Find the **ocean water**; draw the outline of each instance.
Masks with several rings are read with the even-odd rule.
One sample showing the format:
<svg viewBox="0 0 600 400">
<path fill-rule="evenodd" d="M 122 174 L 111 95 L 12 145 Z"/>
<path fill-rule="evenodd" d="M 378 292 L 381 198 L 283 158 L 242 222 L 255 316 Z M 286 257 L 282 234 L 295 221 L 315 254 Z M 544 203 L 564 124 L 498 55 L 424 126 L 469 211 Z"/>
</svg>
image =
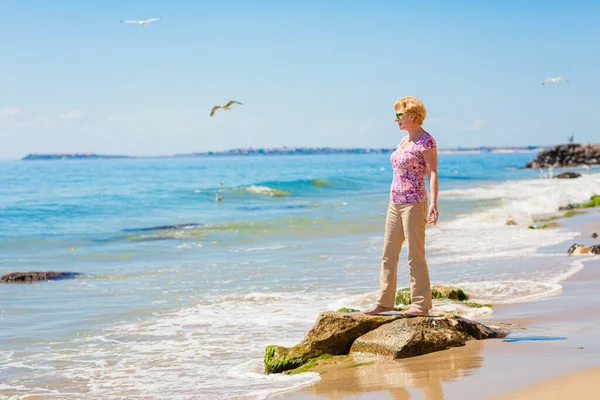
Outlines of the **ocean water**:
<svg viewBox="0 0 600 400">
<path fill-rule="evenodd" d="M 291 345 L 299 342 L 321 312 L 345 306 L 363 309 L 373 304 L 378 293 L 378 274 L 391 173 L 389 155 L 286 156 L 103 160 L 0 161 L 0 274 L 16 271 L 49 270 L 80 272 L 83 276 L 74 280 L 0 286 L 0 398 L 78 399 L 89 398 L 259 399 L 319 380 L 317 374 L 263 375 L 264 347 L 270 344 Z M 493 303 L 526 301 L 559 293 L 562 281 L 583 267 L 576 257 L 566 257 L 566 248 L 579 233 L 565 228 L 534 230 L 526 229 L 536 215 L 555 212 L 559 206 L 587 200 L 600 185 L 599 170 L 583 170 L 584 177 L 571 180 L 547 179 L 552 172 L 522 169 L 535 153 L 440 154 L 440 222 L 427 228 L 427 247 L 432 283 L 459 284 L 478 301 Z M 404 249 L 399 268 L 399 287 L 409 286 Z M 469 310 L 469 318 L 489 317 L 491 308 Z M 539 250 L 565 242 L 565 251 L 558 253 Z M 451 311 L 457 306 L 436 302 L 436 308 Z M 505 225 L 510 217 L 518 225 Z"/>
</svg>

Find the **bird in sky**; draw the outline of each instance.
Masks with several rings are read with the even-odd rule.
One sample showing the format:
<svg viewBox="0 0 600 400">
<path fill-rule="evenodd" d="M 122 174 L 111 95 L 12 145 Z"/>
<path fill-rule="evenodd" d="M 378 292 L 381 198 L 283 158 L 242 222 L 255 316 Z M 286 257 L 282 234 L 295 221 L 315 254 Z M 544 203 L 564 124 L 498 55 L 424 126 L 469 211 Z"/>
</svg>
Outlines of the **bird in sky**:
<svg viewBox="0 0 600 400">
<path fill-rule="evenodd" d="M 160 20 L 162 18 L 150 18 L 146 20 L 122 20 L 119 22 L 124 23 L 137 24 L 141 26 L 146 26 L 150 23 Z"/>
<path fill-rule="evenodd" d="M 222 105 L 218 105 L 214 106 L 210 114 L 211 118 L 213 116 L 218 109 L 228 110 L 232 109 L 230 108 L 233 104 L 237 104 L 241 105 L 243 104 L 239 102 L 234 100 L 230 100 L 227 104 Z"/>
<path fill-rule="evenodd" d="M 557 77 L 555 78 L 547 78 L 543 80 L 542 85 L 544 85 L 551 82 L 554 83 L 558 83 L 562 81 L 565 81 L 566 83 L 570 83 L 569 82 L 566 78 L 562 77 Z"/>
</svg>

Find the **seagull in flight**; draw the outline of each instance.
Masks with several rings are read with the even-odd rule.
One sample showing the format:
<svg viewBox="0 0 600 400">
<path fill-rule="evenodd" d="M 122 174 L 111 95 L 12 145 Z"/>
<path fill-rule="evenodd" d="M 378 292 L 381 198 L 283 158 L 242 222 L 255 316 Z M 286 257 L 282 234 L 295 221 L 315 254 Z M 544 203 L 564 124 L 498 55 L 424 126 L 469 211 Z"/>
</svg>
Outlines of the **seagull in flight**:
<svg viewBox="0 0 600 400">
<path fill-rule="evenodd" d="M 162 18 L 149 18 L 151 19 L 143 20 L 123 20 L 119 21 L 122 23 L 126 23 L 137 24 L 142 26 L 146 26 L 150 23 L 160 20 Z"/>
<path fill-rule="evenodd" d="M 566 78 L 562 77 L 557 77 L 555 78 L 547 78 L 543 80 L 542 85 L 544 85 L 551 82 L 554 83 L 558 83 L 562 81 L 565 81 L 566 83 L 570 83 L 569 82 Z"/>
<path fill-rule="evenodd" d="M 227 104 L 222 105 L 218 105 L 214 106 L 210 114 L 211 118 L 214 115 L 217 110 L 221 108 L 225 110 L 229 110 L 232 108 L 230 108 L 233 104 L 237 104 L 241 105 L 243 104 L 239 102 L 234 100 L 230 100 Z"/>
</svg>

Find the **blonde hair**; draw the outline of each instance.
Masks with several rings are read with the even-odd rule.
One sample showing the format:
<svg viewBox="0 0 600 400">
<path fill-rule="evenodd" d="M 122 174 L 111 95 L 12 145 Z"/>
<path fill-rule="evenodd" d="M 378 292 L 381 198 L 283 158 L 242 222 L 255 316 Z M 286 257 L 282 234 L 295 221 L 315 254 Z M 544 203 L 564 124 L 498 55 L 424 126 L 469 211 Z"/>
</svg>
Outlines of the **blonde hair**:
<svg viewBox="0 0 600 400">
<path fill-rule="evenodd" d="M 415 123 L 421 125 L 426 117 L 426 110 L 425 106 L 422 101 L 415 97 L 409 96 L 407 97 L 403 97 L 398 99 L 394 105 L 394 109 L 398 112 L 401 108 L 406 115 L 413 115 Z"/>
</svg>

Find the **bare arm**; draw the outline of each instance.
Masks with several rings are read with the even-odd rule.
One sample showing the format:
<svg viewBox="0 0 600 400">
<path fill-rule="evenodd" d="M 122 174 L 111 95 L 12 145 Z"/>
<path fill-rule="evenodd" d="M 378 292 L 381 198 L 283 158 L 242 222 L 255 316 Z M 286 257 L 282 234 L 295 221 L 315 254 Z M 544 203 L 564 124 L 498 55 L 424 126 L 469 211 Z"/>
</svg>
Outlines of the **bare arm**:
<svg viewBox="0 0 600 400">
<path fill-rule="evenodd" d="M 428 216 L 428 222 L 436 224 L 438 217 L 437 201 L 438 199 L 438 174 L 437 170 L 438 164 L 437 149 L 433 149 L 425 150 L 423 153 L 424 158 L 427 169 L 427 175 L 429 180 L 430 188 L 430 204 Z"/>
</svg>

